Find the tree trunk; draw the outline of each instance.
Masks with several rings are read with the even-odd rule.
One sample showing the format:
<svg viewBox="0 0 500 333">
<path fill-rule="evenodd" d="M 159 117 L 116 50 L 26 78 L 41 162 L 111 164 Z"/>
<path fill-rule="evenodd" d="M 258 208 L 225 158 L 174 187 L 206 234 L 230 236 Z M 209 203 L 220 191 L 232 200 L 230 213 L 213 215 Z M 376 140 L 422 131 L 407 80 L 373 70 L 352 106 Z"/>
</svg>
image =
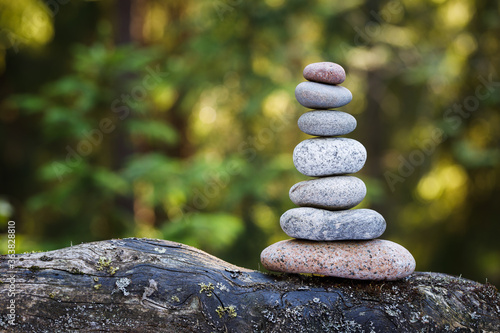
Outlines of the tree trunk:
<svg viewBox="0 0 500 333">
<path fill-rule="evenodd" d="M 393 282 L 357 281 L 326 277 L 289 274 L 268 274 L 235 266 L 189 246 L 162 240 L 129 238 L 83 244 L 49 252 L 18 255 L 13 259 L 3 255 L 0 262 L 1 284 L 0 331 L 8 332 L 255 332 L 498 332 L 500 328 L 500 295 L 494 286 L 438 273 L 416 273 L 405 279 Z M 15 313 L 14 321 L 10 321 L 9 313 Z"/>
</svg>

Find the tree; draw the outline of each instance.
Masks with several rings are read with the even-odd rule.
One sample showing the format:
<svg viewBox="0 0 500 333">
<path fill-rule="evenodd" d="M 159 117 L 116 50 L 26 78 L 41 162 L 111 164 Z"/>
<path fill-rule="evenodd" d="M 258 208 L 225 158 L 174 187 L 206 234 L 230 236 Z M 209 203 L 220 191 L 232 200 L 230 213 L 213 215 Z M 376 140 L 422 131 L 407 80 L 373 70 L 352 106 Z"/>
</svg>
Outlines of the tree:
<svg viewBox="0 0 500 333">
<path fill-rule="evenodd" d="M 500 326 L 500 294 L 491 284 L 481 284 L 465 279 L 437 273 L 416 273 L 400 281 L 358 281 L 325 277 L 288 274 L 268 274 L 235 266 L 189 246 L 164 240 L 128 238 L 82 244 L 54 251 L 1 257 L 0 271 L 3 277 L 0 286 L 0 293 L 6 301 L 0 310 L 0 325 L 8 332 L 108 331 L 113 332 L 375 332 L 466 332 L 470 331 L 495 332 Z M 8 313 L 15 313 L 15 327 L 9 326 Z"/>
</svg>

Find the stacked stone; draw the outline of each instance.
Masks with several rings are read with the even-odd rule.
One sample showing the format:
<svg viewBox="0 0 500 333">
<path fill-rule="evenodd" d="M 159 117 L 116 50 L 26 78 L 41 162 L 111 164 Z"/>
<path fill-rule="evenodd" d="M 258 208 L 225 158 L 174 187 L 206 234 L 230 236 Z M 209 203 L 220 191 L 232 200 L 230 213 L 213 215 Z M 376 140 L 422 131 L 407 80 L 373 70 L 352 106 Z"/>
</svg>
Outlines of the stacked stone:
<svg viewBox="0 0 500 333">
<path fill-rule="evenodd" d="M 367 193 L 364 182 L 358 178 L 347 174 L 356 173 L 363 167 L 367 157 L 366 148 L 356 140 L 338 137 L 352 132 L 356 127 L 356 119 L 348 113 L 329 109 L 344 106 L 352 100 L 351 91 L 339 85 L 345 81 L 345 71 L 340 65 L 329 62 L 309 64 L 304 70 L 304 77 L 310 82 L 302 82 L 296 87 L 295 94 L 300 104 L 313 110 L 302 115 L 298 121 L 299 130 L 316 137 L 303 141 L 297 145 L 293 153 L 293 162 L 298 171 L 307 176 L 320 178 L 303 181 L 292 186 L 289 194 L 291 201 L 301 207 L 288 210 L 281 216 L 280 223 L 282 230 L 289 236 L 295 238 L 272 244 L 261 253 L 261 263 L 269 270 L 293 273 L 311 273 L 345 278 L 369 280 L 396 280 L 410 275 L 415 270 L 415 261 L 410 252 L 400 245 L 387 240 L 375 239 L 385 232 L 386 222 L 378 212 L 368 209 L 351 209 L 362 201 Z"/>
</svg>

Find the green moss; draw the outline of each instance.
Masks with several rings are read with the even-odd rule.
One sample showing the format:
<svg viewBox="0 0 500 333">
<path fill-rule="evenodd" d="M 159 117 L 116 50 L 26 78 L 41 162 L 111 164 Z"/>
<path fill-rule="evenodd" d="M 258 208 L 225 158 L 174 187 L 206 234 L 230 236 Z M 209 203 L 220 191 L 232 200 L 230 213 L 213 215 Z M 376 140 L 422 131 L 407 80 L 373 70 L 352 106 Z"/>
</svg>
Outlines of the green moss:
<svg viewBox="0 0 500 333">
<path fill-rule="evenodd" d="M 207 297 L 211 297 L 214 289 L 214 286 L 210 281 L 207 286 L 205 283 L 200 283 L 199 286 L 201 287 L 199 292 L 201 293 L 204 292 L 206 293 Z"/>
<path fill-rule="evenodd" d="M 110 266 L 108 272 L 110 275 L 114 275 L 116 272 L 117 271 L 119 270 L 119 267 L 116 267 Z"/>
<path fill-rule="evenodd" d="M 42 269 L 38 266 L 32 265 L 34 266 L 32 266 L 28 269 L 33 272 L 37 272 L 41 270 Z"/>
<path fill-rule="evenodd" d="M 226 313 L 229 318 L 235 318 L 237 317 L 237 313 L 234 306 L 232 305 L 225 307 L 219 305 L 216 309 L 216 312 L 219 316 L 219 318 L 222 318 Z"/>
<path fill-rule="evenodd" d="M 101 256 L 98 261 L 96 265 L 97 266 L 97 270 L 102 271 L 104 268 L 109 267 L 112 261 L 111 259 L 103 256 Z"/>
<path fill-rule="evenodd" d="M 102 256 L 101 256 L 96 264 L 96 269 L 99 271 L 101 271 L 105 269 L 106 268 L 108 273 L 111 275 L 114 275 L 119 269 L 119 267 L 115 267 L 111 266 L 112 262 L 112 259 Z"/>
<path fill-rule="evenodd" d="M 227 313 L 230 318 L 235 318 L 237 317 L 237 313 L 234 306 L 229 306 L 226 310 Z"/>
<path fill-rule="evenodd" d="M 70 269 L 70 273 L 72 274 L 81 275 L 85 274 L 82 271 L 75 267 L 74 267 Z"/>
</svg>

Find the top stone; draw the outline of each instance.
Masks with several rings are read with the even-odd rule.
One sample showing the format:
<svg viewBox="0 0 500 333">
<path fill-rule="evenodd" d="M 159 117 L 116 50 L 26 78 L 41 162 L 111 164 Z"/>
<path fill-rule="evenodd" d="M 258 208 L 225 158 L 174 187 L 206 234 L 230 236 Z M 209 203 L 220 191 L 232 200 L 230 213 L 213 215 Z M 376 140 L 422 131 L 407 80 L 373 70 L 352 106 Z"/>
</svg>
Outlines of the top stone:
<svg viewBox="0 0 500 333">
<path fill-rule="evenodd" d="M 306 66 L 303 72 L 304 78 L 310 81 L 323 83 L 330 84 L 340 84 L 345 81 L 346 75 L 344 69 L 339 65 L 335 63 L 331 62 L 320 62 L 318 63 L 313 63 Z"/>
</svg>

